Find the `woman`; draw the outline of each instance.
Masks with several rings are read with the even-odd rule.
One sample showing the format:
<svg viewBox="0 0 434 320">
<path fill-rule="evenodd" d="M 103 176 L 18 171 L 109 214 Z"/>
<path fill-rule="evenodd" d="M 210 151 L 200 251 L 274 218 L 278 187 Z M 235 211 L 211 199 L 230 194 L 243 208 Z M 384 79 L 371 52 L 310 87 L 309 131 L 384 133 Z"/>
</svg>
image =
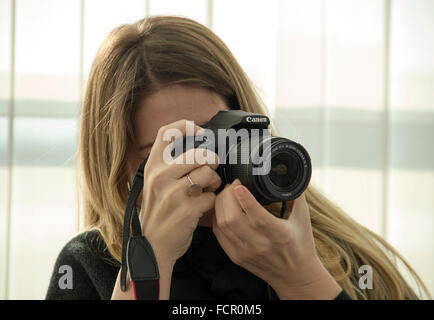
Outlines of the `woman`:
<svg viewBox="0 0 434 320">
<path fill-rule="evenodd" d="M 156 16 L 114 29 L 101 45 L 91 69 L 83 106 L 79 154 L 83 185 L 84 207 L 88 231 L 79 234 L 66 245 L 58 257 L 47 295 L 47 299 L 123 299 L 134 298 L 131 284 L 126 291 L 120 290 L 119 269 L 121 256 L 123 216 L 129 191 L 136 169 L 150 152 L 144 172 L 144 185 L 139 207 L 142 232 L 154 249 L 160 273 L 160 299 L 242 298 L 259 299 L 333 299 L 347 295 L 354 299 L 415 299 L 419 297 L 399 273 L 393 259 L 400 259 L 422 289 L 427 289 L 414 271 L 391 246 L 382 239 L 350 218 L 311 185 L 299 198 L 292 202 L 288 219 L 278 219 L 279 205 L 261 206 L 237 179 L 216 196 L 214 192 L 222 183 L 215 170 L 217 165 L 193 163 L 183 165 L 163 162 L 162 155 L 169 142 L 162 138 L 167 129 L 178 129 L 185 133 L 187 121 L 193 121 L 195 134 L 200 134 L 198 125 L 205 123 L 220 110 L 238 109 L 265 114 L 261 103 L 246 75 L 223 42 L 209 29 L 189 19 L 169 16 Z M 73 270 L 73 288 L 68 290 L 58 289 L 61 275 L 57 273 L 60 265 L 70 265 Z M 359 268 L 367 264 L 373 269 L 372 289 L 359 288 Z M 185 191 L 193 181 L 206 189 L 198 197 L 190 197 Z M 183 155 L 194 160 L 194 149 Z"/>
</svg>

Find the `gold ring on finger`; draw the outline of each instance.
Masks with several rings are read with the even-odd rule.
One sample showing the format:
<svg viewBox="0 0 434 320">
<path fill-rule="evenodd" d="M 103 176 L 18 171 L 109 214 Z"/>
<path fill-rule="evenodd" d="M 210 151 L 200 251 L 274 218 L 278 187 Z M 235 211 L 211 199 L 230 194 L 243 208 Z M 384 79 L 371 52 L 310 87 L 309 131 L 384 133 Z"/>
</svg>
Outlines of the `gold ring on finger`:
<svg viewBox="0 0 434 320">
<path fill-rule="evenodd" d="M 187 189 L 187 195 L 192 197 L 196 197 L 200 195 L 203 191 L 203 189 L 201 185 L 193 182 L 190 176 L 187 174 L 186 176 L 190 183 L 190 184 Z"/>
</svg>

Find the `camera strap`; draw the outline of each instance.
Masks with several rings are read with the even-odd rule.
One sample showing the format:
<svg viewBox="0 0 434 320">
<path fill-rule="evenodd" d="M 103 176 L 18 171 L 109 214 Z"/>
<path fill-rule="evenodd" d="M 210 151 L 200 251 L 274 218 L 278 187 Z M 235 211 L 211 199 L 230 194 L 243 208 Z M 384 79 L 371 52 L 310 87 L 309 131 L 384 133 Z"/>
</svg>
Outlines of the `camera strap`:
<svg viewBox="0 0 434 320">
<path fill-rule="evenodd" d="M 124 219 L 122 242 L 122 260 L 120 284 L 122 291 L 126 291 L 126 277 L 128 269 L 133 287 L 135 300 L 159 300 L 159 282 L 160 276 L 157 262 L 152 248 L 146 237 L 142 236 L 141 226 L 136 206 L 137 200 L 143 187 L 143 171 L 149 156 L 149 153 L 145 160 L 141 163 L 136 172 L 128 199 L 125 212 Z"/>
</svg>

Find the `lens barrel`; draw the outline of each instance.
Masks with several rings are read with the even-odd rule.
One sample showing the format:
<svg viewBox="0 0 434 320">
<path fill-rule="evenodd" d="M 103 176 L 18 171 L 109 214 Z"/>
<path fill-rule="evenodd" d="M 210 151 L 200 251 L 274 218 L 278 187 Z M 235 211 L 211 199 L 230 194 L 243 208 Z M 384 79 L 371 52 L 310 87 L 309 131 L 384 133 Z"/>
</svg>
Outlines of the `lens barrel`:
<svg viewBox="0 0 434 320">
<path fill-rule="evenodd" d="M 312 169 L 310 156 L 302 145 L 286 138 L 273 136 L 268 134 L 263 136 L 256 135 L 252 133 L 231 143 L 226 143 L 224 147 L 218 149 L 220 164 L 216 171 L 222 179 L 222 185 L 214 192 L 218 194 L 227 183 L 231 183 L 238 178 L 250 191 L 261 204 L 265 205 L 275 202 L 291 200 L 299 197 L 309 184 L 311 177 Z M 216 141 L 212 139 L 204 144 L 202 140 L 196 142 L 195 137 L 184 137 L 175 141 L 172 157 L 175 158 L 187 150 L 187 146 L 209 149 L 216 152 Z"/>
<path fill-rule="evenodd" d="M 264 205 L 280 201 L 285 201 L 294 199 L 301 195 L 310 182 L 312 170 L 310 156 L 303 146 L 295 142 L 285 138 L 272 136 L 266 136 L 259 139 L 254 145 L 249 137 L 249 141 L 242 140 L 233 146 L 229 146 L 225 164 L 220 166 L 219 170 L 225 184 L 229 183 L 238 178 L 252 193 L 259 202 Z M 227 160 L 231 157 L 237 159 L 237 163 L 232 163 Z M 246 162 L 246 152 L 249 156 Z"/>
</svg>

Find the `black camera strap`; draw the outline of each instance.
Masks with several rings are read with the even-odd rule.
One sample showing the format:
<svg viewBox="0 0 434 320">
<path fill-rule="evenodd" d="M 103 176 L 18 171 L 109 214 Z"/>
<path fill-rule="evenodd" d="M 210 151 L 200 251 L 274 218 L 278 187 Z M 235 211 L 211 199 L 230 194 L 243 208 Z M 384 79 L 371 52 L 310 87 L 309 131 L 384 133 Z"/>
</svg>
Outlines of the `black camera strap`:
<svg viewBox="0 0 434 320">
<path fill-rule="evenodd" d="M 122 291 L 126 291 L 126 278 L 128 269 L 130 276 L 134 291 L 135 300 L 159 300 L 159 282 L 160 276 L 157 262 L 152 248 L 146 237 L 142 236 L 141 226 L 136 205 L 137 200 L 143 187 L 143 171 L 149 156 L 149 153 L 145 160 L 141 163 L 136 172 L 128 199 L 124 217 L 122 251 L 122 260 L 120 284 Z"/>
</svg>

